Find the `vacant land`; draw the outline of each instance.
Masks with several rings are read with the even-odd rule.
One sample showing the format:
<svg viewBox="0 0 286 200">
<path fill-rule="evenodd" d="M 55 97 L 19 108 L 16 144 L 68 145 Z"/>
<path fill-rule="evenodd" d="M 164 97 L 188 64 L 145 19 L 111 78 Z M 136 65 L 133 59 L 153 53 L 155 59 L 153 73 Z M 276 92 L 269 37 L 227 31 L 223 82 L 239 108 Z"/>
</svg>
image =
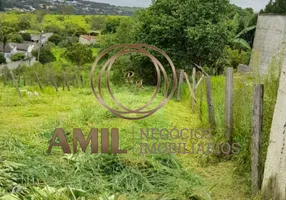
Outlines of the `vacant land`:
<svg viewBox="0 0 286 200">
<path fill-rule="evenodd" d="M 89 89 L 73 89 L 69 92 L 65 91 L 55 92 L 53 88 L 45 88 L 42 93 L 37 87 L 25 87 L 30 91 L 37 91 L 40 96 L 25 96 L 20 100 L 14 88 L 1 86 L 0 103 L 0 114 L 1 122 L 0 127 L 1 159 L 3 163 L 0 167 L 5 173 L 0 173 L 0 178 L 6 178 L 5 182 L 0 182 L 5 194 L 12 190 L 18 190 L 20 195 L 41 198 L 48 197 L 56 199 L 76 197 L 86 197 L 90 199 L 95 199 L 99 197 L 110 196 L 120 192 L 120 199 L 141 198 L 155 199 L 159 197 L 170 199 L 185 199 L 189 197 L 207 199 L 246 199 L 244 195 L 246 190 L 242 187 L 235 186 L 240 179 L 234 179 L 231 172 L 234 167 L 232 162 L 208 165 L 204 168 L 201 156 L 170 156 L 164 155 L 140 156 L 131 154 L 132 136 L 131 131 L 133 126 L 143 128 L 167 128 L 172 129 L 175 125 L 178 129 L 187 127 L 196 128 L 202 127 L 197 115 L 191 113 L 189 101 L 177 102 L 173 100 L 157 113 L 149 118 L 138 121 L 123 120 L 113 116 L 97 102 Z M 73 155 L 64 155 L 59 148 L 54 148 L 51 155 L 46 153 L 51 138 L 56 128 L 64 128 L 70 142 L 72 141 L 72 128 L 81 128 L 86 136 L 91 128 L 107 128 L 115 127 L 120 129 L 120 148 L 129 150 L 128 154 L 123 156 L 101 155 L 94 155 L 80 153 Z M 140 91 L 129 90 L 125 88 L 119 89 L 115 88 L 114 94 L 118 99 L 128 103 L 130 107 L 138 106 L 154 93 L 152 88 L 145 88 Z"/>
</svg>

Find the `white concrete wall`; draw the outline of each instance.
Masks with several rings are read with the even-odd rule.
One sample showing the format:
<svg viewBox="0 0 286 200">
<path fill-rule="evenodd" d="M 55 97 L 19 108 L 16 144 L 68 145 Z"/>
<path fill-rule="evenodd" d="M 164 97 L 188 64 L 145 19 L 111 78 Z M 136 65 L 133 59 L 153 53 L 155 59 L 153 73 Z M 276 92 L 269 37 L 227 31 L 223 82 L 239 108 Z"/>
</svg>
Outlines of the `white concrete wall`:
<svg viewBox="0 0 286 200">
<path fill-rule="evenodd" d="M 10 62 L 9 63 L 0 65 L 0 70 L 1 70 L 5 67 L 3 66 L 7 66 L 9 68 L 7 69 L 13 70 L 19 67 L 19 65 L 24 65 L 29 66 L 29 64 L 32 65 L 36 62 L 36 58 L 34 56 L 31 60 L 31 62 L 29 62 L 29 60 L 22 61 Z"/>
<path fill-rule="evenodd" d="M 96 44 L 96 40 L 95 39 L 87 40 L 85 38 L 81 37 L 80 36 L 79 41 L 80 43 L 86 45 Z"/>
<path fill-rule="evenodd" d="M 280 81 L 277 100 L 274 113 L 271 130 L 266 162 L 265 165 L 264 175 L 262 187 L 262 192 L 265 199 L 282 200 L 286 200 L 286 108 L 285 104 L 286 100 L 286 58 L 284 61 Z M 286 53 L 283 55 L 286 56 Z"/>
<path fill-rule="evenodd" d="M 252 55 L 250 63 L 250 67 L 254 70 L 258 68 L 261 75 L 265 75 L 268 73 L 269 67 L 274 57 L 277 57 L 281 51 L 285 48 L 286 38 L 286 16 L 272 15 L 260 15 L 258 18 L 258 22 L 257 26 Z"/>
</svg>

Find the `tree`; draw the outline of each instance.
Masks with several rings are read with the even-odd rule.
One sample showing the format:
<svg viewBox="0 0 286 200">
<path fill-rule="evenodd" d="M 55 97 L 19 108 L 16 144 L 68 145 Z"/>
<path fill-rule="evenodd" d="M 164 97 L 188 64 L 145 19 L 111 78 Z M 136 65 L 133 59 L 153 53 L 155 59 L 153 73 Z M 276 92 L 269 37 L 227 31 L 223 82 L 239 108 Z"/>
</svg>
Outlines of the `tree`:
<svg viewBox="0 0 286 200">
<path fill-rule="evenodd" d="M 20 16 L 18 24 L 18 26 L 21 30 L 25 30 L 30 28 L 31 26 L 31 16 L 29 15 L 24 15 Z"/>
<path fill-rule="evenodd" d="M 106 34 L 115 33 L 117 28 L 120 24 L 120 18 L 116 17 L 117 18 L 112 17 L 112 18 L 110 17 L 106 19 L 105 23 L 105 27 L 103 31 L 103 34 Z"/>
<path fill-rule="evenodd" d="M 222 55 L 225 45 L 229 43 L 232 37 L 231 35 L 230 20 L 229 15 L 231 8 L 228 0 L 183 0 L 179 1 L 175 0 L 156 0 L 149 8 L 139 11 L 137 18 L 138 21 L 135 34 L 137 43 L 142 43 L 153 44 L 167 52 L 174 62 L 176 66 L 180 66 L 180 68 L 189 69 L 191 61 L 205 65 L 211 68 L 215 68 L 217 59 Z M 142 59 L 143 64 L 147 62 L 146 59 Z M 149 68 L 153 67 L 149 61 Z M 144 68 L 148 71 L 148 66 Z"/>
<path fill-rule="evenodd" d="M 53 34 L 49 39 L 49 41 L 55 44 L 56 45 L 58 45 L 63 39 L 60 35 L 56 34 Z"/>
<path fill-rule="evenodd" d="M 67 49 L 64 54 L 65 57 L 73 63 L 80 67 L 86 63 L 90 62 L 93 60 L 92 51 L 88 46 L 77 43 L 68 48 Z"/>
<path fill-rule="evenodd" d="M 24 40 L 21 35 L 22 34 L 14 33 L 10 35 L 9 40 L 11 42 L 19 43 L 23 43 L 24 41 Z"/>
<path fill-rule="evenodd" d="M 0 26 L 0 41 L 3 45 L 3 54 L 7 53 L 6 52 L 6 46 L 9 39 L 9 34 L 13 32 L 13 29 L 9 27 L 5 26 L 4 27 L 1 23 Z"/>
<path fill-rule="evenodd" d="M 94 30 L 100 30 L 100 31 L 104 29 L 105 25 L 105 24 L 106 17 L 104 16 L 92 16 L 90 21 L 91 25 L 91 29 Z"/>
<path fill-rule="evenodd" d="M 261 12 L 266 13 L 273 13 L 282 14 L 286 14 L 286 0 L 274 0 L 276 1 L 271 0 L 270 1 L 266 6 L 264 10 L 264 11 Z"/>
<path fill-rule="evenodd" d="M 1 52 L 0 54 L 0 64 L 6 63 L 6 60 L 3 54 Z"/>
<path fill-rule="evenodd" d="M 31 41 L 31 35 L 28 33 L 23 33 L 19 34 L 21 35 L 24 41 Z"/>
<path fill-rule="evenodd" d="M 68 60 L 77 65 L 78 73 L 80 77 L 81 84 L 83 85 L 83 77 L 80 72 L 80 70 L 84 64 L 91 62 L 93 60 L 92 51 L 88 46 L 80 44 L 81 43 L 78 43 L 74 44 L 65 51 L 64 55 Z"/>
<path fill-rule="evenodd" d="M 42 64 L 44 64 L 56 61 L 56 57 L 53 54 L 51 50 L 51 47 L 48 45 L 45 46 L 41 48 L 41 53 L 38 61 Z M 33 56 L 37 56 L 38 54 L 38 52 L 37 51 L 33 51 L 32 54 Z"/>
</svg>

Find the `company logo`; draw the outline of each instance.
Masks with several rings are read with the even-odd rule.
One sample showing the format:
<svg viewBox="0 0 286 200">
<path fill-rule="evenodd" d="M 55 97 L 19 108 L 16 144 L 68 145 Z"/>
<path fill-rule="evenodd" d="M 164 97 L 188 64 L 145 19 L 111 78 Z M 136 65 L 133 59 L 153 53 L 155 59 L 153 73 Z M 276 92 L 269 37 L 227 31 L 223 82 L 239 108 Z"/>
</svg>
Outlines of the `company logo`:
<svg viewBox="0 0 286 200">
<path fill-rule="evenodd" d="M 124 119 L 131 120 L 138 120 L 143 119 L 150 116 L 166 105 L 168 101 L 172 98 L 176 90 L 177 84 L 177 77 L 175 68 L 173 63 L 169 56 L 162 50 L 154 46 L 146 44 L 120 44 L 111 47 L 105 50 L 97 57 L 95 62 L 92 68 L 90 78 L 91 86 L 93 93 L 95 97 L 98 101 L 102 105 L 116 116 Z M 153 63 L 157 73 L 157 84 L 155 92 L 149 101 L 143 106 L 137 109 L 133 110 L 128 108 L 118 101 L 113 94 L 110 88 L 110 72 L 116 59 L 122 55 L 130 53 L 138 53 L 145 56 L 149 57 L 152 62 Z M 162 55 L 168 62 L 171 68 L 172 72 L 172 88 L 170 94 L 169 91 L 170 83 L 165 69 L 159 60 L 155 57 L 148 51 L 156 51 Z M 123 110 L 117 110 L 109 106 L 104 99 L 102 93 L 102 89 L 101 85 L 102 77 L 106 72 L 106 84 L 108 92 L 113 102 Z M 164 80 L 164 94 L 163 98 L 157 107 L 148 110 L 148 107 L 154 102 L 161 87 L 161 73 L 163 74 Z M 94 77 L 95 71 L 98 67 L 100 60 L 104 57 L 109 53 L 114 51 L 118 51 L 112 57 L 108 59 L 101 69 L 97 78 L 97 84 L 95 88 L 94 81 Z"/>
</svg>

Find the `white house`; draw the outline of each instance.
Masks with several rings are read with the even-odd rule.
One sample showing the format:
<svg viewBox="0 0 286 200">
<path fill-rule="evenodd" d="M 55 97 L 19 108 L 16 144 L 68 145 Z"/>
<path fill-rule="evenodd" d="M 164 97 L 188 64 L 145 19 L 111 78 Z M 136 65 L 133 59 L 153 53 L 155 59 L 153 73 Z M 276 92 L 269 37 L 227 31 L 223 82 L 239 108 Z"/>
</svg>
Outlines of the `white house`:
<svg viewBox="0 0 286 200">
<path fill-rule="evenodd" d="M 41 43 L 43 45 L 47 43 L 49 38 L 54 34 L 52 33 L 46 33 L 42 34 L 42 39 L 41 36 L 37 34 L 31 34 L 31 41 L 36 43 L 40 43 L 39 42 L 41 37 Z"/>
</svg>

